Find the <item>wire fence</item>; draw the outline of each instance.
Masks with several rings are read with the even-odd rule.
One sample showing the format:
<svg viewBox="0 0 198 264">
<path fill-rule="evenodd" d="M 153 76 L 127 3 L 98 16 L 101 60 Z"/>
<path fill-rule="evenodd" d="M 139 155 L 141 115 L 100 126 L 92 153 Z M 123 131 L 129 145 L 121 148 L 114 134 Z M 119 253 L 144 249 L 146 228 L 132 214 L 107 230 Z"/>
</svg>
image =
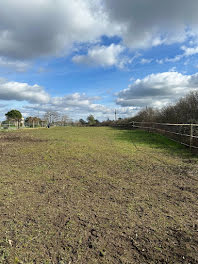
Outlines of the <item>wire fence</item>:
<svg viewBox="0 0 198 264">
<path fill-rule="evenodd" d="M 163 123 L 143 122 L 130 122 L 129 124 L 123 125 L 120 124 L 119 126 L 123 126 L 129 128 L 137 128 L 145 130 L 149 132 L 156 132 L 165 135 L 172 140 L 188 147 L 190 147 L 190 149 L 198 149 L 198 124 L 179 124 Z"/>
<path fill-rule="evenodd" d="M 0 130 L 9 129 L 10 130 L 14 130 L 18 128 L 18 126 L 8 123 L 7 124 L 3 123 L 5 124 L 0 124 Z"/>
<path fill-rule="evenodd" d="M 180 124 L 164 123 L 144 122 L 133 122 L 135 121 L 124 124 L 118 124 L 114 125 L 117 127 L 130 128 L 136 128 L 145 130 L 149 132 L 156 132 L 165 135 L 172 140 L 188 147 L 191 149 L 197 149 L 198 151 L 198 124 Z M 18 128 L 19 127 L 9 123 L 7 124 L 1 124 L 0 126 L 0 130 L 5 129 L 14 130 Z M 25 126 L 22 128 L 28 128 L 33 126 Z"/>
<path fill-rule="evenodd" d="M 37 123 L 27 123 L 21 126 L 21 124 L 18 128 L 18 125 L 15 125 L 11 123 L 0 123 L 0 130 L 15 130 L 19 128 L 21 129 L 26 128 L 43 128 L 47 127 L 47 122 L 41 121 L 43 122 Z M 61 123 L 56 124 L 54 123 L 50 124 L 50 127 L 61 126 L 67 126 L 70 124 L 68 123 L 64 123 L 66 124 L 59 122 Z"/>
<path fill-rule="evenodd" d="M 31 128 L 42 127 L 42 125 L 36 125 L 38 124 L 34 125 L 28 124 L 21 126 L 18 127 L 18 125 L 16 125 L 9 123 L 2 123 L 4 124 L 0 124 L 0 130 L 15 130 L 19 128 Z"/>
</svg>

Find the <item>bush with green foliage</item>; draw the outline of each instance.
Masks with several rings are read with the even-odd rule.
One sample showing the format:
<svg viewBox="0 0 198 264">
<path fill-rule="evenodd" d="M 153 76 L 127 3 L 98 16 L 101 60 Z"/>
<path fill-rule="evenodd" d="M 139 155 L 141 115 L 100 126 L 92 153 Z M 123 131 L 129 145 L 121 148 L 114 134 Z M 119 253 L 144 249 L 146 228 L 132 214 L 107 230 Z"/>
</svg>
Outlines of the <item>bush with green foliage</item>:
<svg viewBox="0 0 198 264">
<path fill-rule="evenodd" d="M 88 125 L 93 126 L 96 124 L 96 121 L 93 115 L 90 115 L 87 117 Z"/>
</svg>

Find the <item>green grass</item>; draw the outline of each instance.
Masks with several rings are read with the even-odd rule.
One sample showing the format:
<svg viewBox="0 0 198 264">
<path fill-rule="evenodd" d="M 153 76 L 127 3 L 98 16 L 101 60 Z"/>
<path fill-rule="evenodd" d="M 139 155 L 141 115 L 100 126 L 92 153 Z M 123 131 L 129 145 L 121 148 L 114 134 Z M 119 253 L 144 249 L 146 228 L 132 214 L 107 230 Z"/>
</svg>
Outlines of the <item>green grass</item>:
<svg viewBox="0 0 198 264">
<path fill-rule="evenodd" d="M 89 263 L 185 263 L 197 263 L 198 255 L 196 250 L 197 244 L 197 196 L 198 192 L 197 165 L 197 157 L 191 154 L 187 149 L 163 136 L 136 130 L 120 130 L 109 128 L 79 127 L 65 127 L 67 128 L 33 129 L 26 129 L 13 132 L 0 133 L 0 263 Z"/>
</svg>

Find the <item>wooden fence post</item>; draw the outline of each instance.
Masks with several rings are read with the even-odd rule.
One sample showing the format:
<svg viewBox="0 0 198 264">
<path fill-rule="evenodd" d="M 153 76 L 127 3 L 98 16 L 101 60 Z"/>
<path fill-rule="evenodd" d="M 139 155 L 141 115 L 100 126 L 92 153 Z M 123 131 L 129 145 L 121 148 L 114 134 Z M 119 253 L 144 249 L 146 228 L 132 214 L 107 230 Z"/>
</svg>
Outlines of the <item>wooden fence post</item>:
<svg viewBox="0 0 198 264">
<path fill-rule="evenodd" d="M 192 149 L 193 139 L 193 124 L 191 124 L 190 127 L 190 151 Z"/>
</svg>

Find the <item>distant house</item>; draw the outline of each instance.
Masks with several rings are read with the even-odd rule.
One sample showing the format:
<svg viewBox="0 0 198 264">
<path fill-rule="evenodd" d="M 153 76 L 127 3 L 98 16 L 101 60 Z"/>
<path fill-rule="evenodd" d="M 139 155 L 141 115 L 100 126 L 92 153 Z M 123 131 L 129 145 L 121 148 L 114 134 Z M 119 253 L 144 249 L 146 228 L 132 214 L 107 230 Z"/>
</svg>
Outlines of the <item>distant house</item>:
<svg viewBox="0 0 198 264">
<path fill-rule="evenodd" d="M 19 123 L 20 128 L 21 127 L 25 127 L 25 121 L 24 117 L 22 117 Z M 15 121 L 14 119 L 13 124 L 16 126 L 18 126 L 18 121 Z M 11 122 L 12 122 L 12 121 L 11 120 Z"/>
<path fill-rule="evenodd" d="M 25 127 L 25 120 L 23 116 L 20 123 L 21 128 L 22 127 Z"/>
</svg>

